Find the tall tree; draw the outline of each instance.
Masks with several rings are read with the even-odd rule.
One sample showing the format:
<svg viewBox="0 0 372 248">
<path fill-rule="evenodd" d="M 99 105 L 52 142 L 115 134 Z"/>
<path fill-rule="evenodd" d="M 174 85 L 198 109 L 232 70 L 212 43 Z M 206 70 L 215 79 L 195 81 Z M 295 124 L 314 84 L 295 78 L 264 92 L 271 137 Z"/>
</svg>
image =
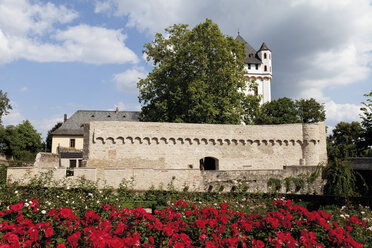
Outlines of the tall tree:
<svg viewBox="0 0 372 248">
<path fill-rule="evenodd" d="M 353 122 L 349 123 L 345 122 L 339 122 L 333 130 L 331 135 L 327 138 L 327 147 L 329 160 L 334 161 L 337 159 L 346 159 L 349 157 L 355 157 L 364 156 L 365 148 L 362 142 L 362 136 L 364 132 L 359 122 Z"/>
<path fill-rule="evenodd" d="M 296 100 L 296 105 L 299 117 L 303 123 L 312 123 L 325 121 L 326 117 L 325 111 L 324 109 L 324 105 L 317 102 L 315 99 L 311 98 L 312 99 L 304 99 Z"/>
<path fill-rule="evenodd" d="M 147 55 L 147 60 L 153 62 L 153 69 L 146 78 L 140 80 L 138 86 L 140 94 L 139 101 L 143 104 L 141 118 L 144 121 L 203 123 L 221 123 L 240 124 L 244 111 L 246 80 L 244 76 L 244 63 L 245 53 L 244 44 L 222 34 L 218 26 L 209 19 L 189 30 L 187 25 L 180 24 L 165 29 L 166 35 L 157 33 L 153 42 L 145 44 L 143 52 Z"/>
<path fill-rule="evenodd" d="M 9 100 L 7 96 L 7 93 L 0 90 L 0 125 L 2 122 L 2 116 L 8 114 L 9 112 L 12 108 L 9 102 Z"/>
<path fill-rule="evenodd" d="M 47 136 L 45 142 L 46 148 L 46 152 L 51 152 L 52 142 L 52 133 L 59 128 L 62 124 L 62 122 L 57 122 L 59 123 L 56 123 L 54 127 L 48 131 Z"/>
<path fill-rule="evenodd" d="M 270 101 L 272 102 L 267 102 L 262 105 L 260 109 L 260 112 L 258 116 L 255 120 L 255 124 L 281 124 L 296 123 L 300 123 L 301 121 L 299 117 L 295 102 L 292 99 L 285 97 L 274 100 Z"/>
<path fill-rule="evenodd" d="M 42 148 L 41 136 L 34 128 L 30 122 L 27 120 L 22 123 L 17 125 L 18 126 L 9 125 L 5 128 L 0 131 L 0 148 L 3 150 L 4 154 L 12 156 L 17 160 L 30 161 L 34 160 L 36 155 Z"/>
<path fill-rule="evenodd" d="M 370 98 L 367 98 L 366 102 L 362 102 L 363 106 L 361 109 L 363 113 L 361 114 L 362 121 L 361 123 L 364 129 L 364 133 L 363 136 L 364 140 L 364 144 L 366 148 L 371 148 L 372 146 L 372 97 L 372 92 L 371 92 L 368 94 L 363 95 Z"/>
</svg>

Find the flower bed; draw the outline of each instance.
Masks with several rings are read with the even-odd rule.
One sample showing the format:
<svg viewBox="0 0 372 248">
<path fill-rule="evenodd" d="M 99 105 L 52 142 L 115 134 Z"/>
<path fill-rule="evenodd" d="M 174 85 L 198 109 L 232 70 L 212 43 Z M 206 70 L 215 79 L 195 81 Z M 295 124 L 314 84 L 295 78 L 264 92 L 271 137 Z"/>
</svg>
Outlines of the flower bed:
<svg viewBox="0 0 372 248">
<path fill-rule="evenodd" d="M 351 216 L 341 223 L 337 223 L 329 213 L 320 210 L 310 212 L 306 208 L 293 204 L 291 200 L 284 200 L 280 199 L 273 201 L 273 211 L 268 211 L 264 214 L 254 213 L 250 214 L 230 209 L 230 205 L 222 203 L 218 206 L 200 208 L 181 200 L 162 210 L 155 210 L 153 214 L 146 212 L 143 208 L 131 209 L 124 208 L 120 210 L 107 204 L 103 205 L 100 213 L 89 210 L 81 217 L 68 208 L 40 210 L 37 201 L 26 203 L 20 202 L 10 206 L 5 210 L 0 212 L 0 248 L 7 247 L 138 247 L 368 247 L 360 239 L 366 235 L 371 235 L 371 230 L 366 228 L 366 222 L 355 216 Z"/>
</svg>

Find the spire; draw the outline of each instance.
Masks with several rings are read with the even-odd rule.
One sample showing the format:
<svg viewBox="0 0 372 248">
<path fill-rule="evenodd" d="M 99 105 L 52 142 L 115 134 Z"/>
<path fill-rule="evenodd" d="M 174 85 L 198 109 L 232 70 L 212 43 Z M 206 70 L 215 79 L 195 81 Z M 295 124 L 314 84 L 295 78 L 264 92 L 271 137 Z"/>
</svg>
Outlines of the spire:
<svg viewBox="0 0 372 248">
<path fill-rule="evenodd" d="M 258 50 L 260 51 L 267 50 L 271 52 L 271 51 L 267 46 L 265 43 L 266 42 L 263 42 L 260 49 Z"/>
</svg>

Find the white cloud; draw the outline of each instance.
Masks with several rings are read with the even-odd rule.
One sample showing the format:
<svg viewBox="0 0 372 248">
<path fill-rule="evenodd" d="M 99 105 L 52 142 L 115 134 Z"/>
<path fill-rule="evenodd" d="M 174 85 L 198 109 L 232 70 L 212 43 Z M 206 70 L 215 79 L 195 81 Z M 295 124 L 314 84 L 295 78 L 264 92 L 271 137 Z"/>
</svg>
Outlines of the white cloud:
<svg viewBox="0 0 372 248">
<path fill-rule="evenodd" d="M 127 37 L 119 30 L 91 26 L 82 24 L 61 29 L 61 25 L 69 23 L 78 16 L 74 10 L 68 9 L 64 6 L 57 6 L 51 3 L 41 4 L 36 1 L 36 4 L 26 0 L 0 0 L 0 64 L 7 63 L 19 59 L 27 59 L 32 61 L 45 62 L 70 62 L 74 61 L 97 64 L 112 63 L 137 63 L 139 60 L 137 56 L 133 51 L 126 47 L 124 42 Z"/>
<path fill-rule="evenodd" d="M 320 97 L 330 87 L 355 84 L 371 75 L 372 67 L 372 58 L 370 54 L 372 50 L 372 8 L 370 0 L 347 0 L 343 1 L 325 0 L 284 0 L 280 1 L 240 0 L 234 2 L 209 0 L 200 1 L 196 0 L 185 1 L 177 0 L 171 2 L 164 0 L 141 1 L 125 0 L 102 0 L 97 2 L 97 6 L 105 6 L 105 8 L 96 8 L 97 12 L 109 13 L 128 18 L 127 26 L 134 27 L 138 30 L 152 35 L 156 32 L 163 32 L 165 28 L 174 24 L 183 23 L 193 26 L 209 17 L 218 24 L 224 33 L 235 36 L 239 28 L 241 35 L 257 49 L 263 40 L 273 52 L 273 78 L 272 91 L 274 97 L 280 97 L 287 96 L 296 98 L 303 97 L 313 97 L 313 91 Z"/>
<path fill-rule="evenodd" d="M 23 87 L 20 89 L 22 93 L 23 92 L 24 92 L 28 90 L 28 88 L 27 87 Z"/>
<path fill-rule="evenodd" d="M 63 118 L 61 117 L 62 115 L 58 114 L 60 115 L 53 115 L 53 116 L 49 118 L 45 118 L 40 120 L 33 120 L 32 122 L 36 130 L 42 134 L 42 138 L 45 139 L 49 130 L 53 128 L 58 122 L 63 122 Z"/>
<path fill-rule="evenodd" d="M 17 125 L 22 122 L 25 118 L 21 112 L 19 108 L 17 103 L 13 101 L 11 101 L 10 104 L 12 106 L 12 110 L 9 111 L 9 114 L 6 115 L 2 117 L 2 123 L 4 126 L 11 125 Z"/>
<path fill-rule="evenodd" d="M 118 107 L 119 111 L 140 111 L 141 107 L 139 104 L 128 104 L 121 102 L 117 102 L 119 103 L 115 104 L 115 108 Z M 116 109 L 108 109 L 112 111 Z"/>
<path fill-rule="evenodd" d="M 360 109 L 361 105 L 349 104 L 338 104 L 331 100 L 325 103 L 325 107 L 326 113 L 327 122 L 331 124 L 330 125 L 334 126 L 339 122 L 343 121 L 344 122 L 360 121 L 360 116 L 359 116 L 361 113 Z"/>
<path fill-rule="evenodd" d="M 119 74 L 115 74 L 113 80 L 115 82 L 118 89 L 124 92 L 132 93 L 134 94 L 138 93 L 137 84 L 139 82 L 139 78 L 145 78 L 147 74 L 143 72 L 144 68 L 132 68 L 134 69 L 129 69 Z"/>
</svg>

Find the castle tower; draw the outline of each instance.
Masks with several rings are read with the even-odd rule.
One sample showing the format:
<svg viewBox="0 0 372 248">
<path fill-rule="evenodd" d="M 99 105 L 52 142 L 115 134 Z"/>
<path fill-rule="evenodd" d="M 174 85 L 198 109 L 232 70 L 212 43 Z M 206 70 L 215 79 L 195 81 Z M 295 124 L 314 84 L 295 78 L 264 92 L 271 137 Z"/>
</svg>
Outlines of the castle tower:
<svg viewBox="0 0 372 248">
<path fill-rule="evenodd" d="M 247 56 L 244 61 L 246 70 L 245 77 L 250 81 L 254 80 L 257 84 L 257 88 L 252 90 L 247 90 L 246 94 L 253 94 L 261 96 L 261 104 L 271 101 L 271 91 L 272 69 L 272 55 L 270 50 L 265 43 L 262 44 L 260 49 L 257 51 L 244 40 L 239 33 L 235 39 L 244 43 L 247 54 Z"/>
</svg>

